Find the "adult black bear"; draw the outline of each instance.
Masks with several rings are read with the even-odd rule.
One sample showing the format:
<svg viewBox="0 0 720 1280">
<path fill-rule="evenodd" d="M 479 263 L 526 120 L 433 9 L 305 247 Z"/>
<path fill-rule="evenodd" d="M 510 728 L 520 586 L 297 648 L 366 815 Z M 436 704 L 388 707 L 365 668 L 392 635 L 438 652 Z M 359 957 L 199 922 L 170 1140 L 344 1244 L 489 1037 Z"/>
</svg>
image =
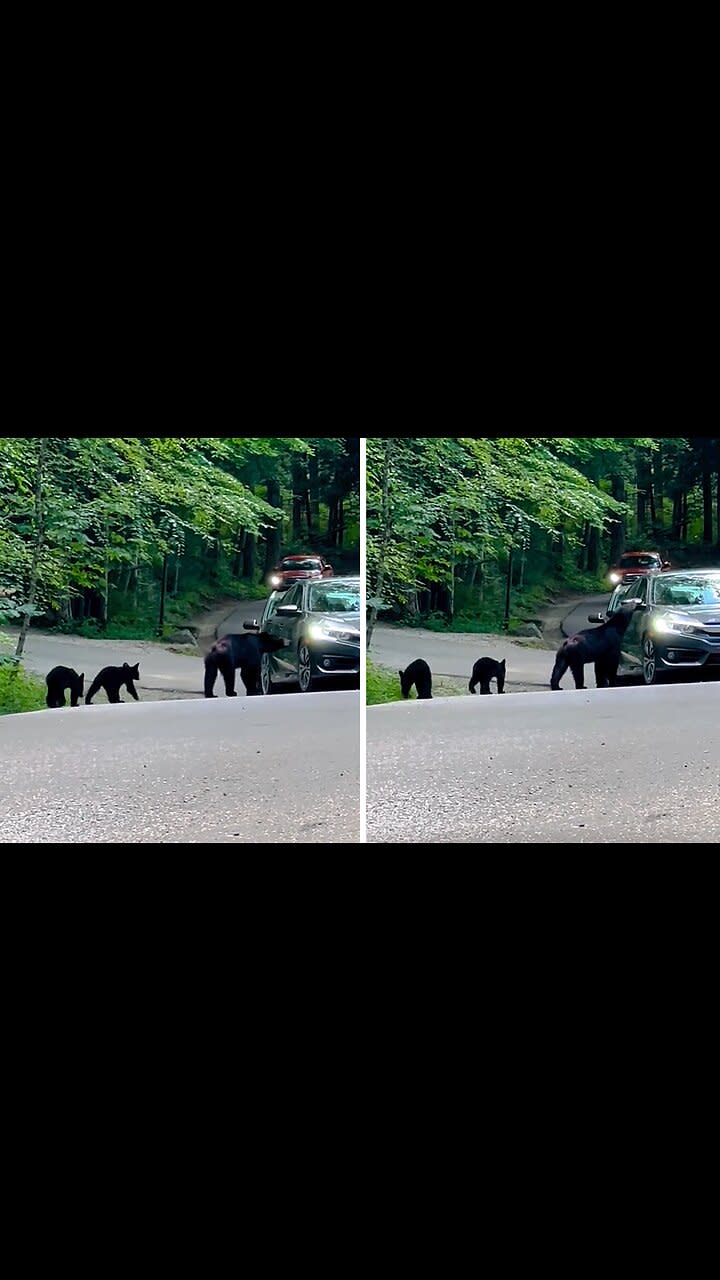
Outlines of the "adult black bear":
<svg viewBox="0 0 720 1280">
<path fill-rule="evenodd" d="M 119 697 L 120 688 L 125 685 L 128 691 L 135 700 L 139 702 L 139 697 L 132 682 L 139 679 L 139 663 L 131 667 L 125 663 L 121 666 L 109 666 L 100 671 L 92 683 L 85 699 L 86 705 L 91 705 L 91 698 L 103 687 L 109 703 L 116 704 L 125 701 Z"/>
<path fill-rule="evenodd" d="M 600 626 L 584 630 L 565 640 L 558 649 L 550 683 L 551 690 L 561 691 L 559 682 L 569 666 L 577 690 L 584 689 L 584 664 L 594 662 L 596 686 L 600 688 L 616 685 L 621 652 L 622 638 L 631 620 L 635 605 L 629 606 L 624 605 Z"/>
<path fill-rule="evenodd" d="M 416 688 L 418 700 L 432 698 L 432 679 L 431 670 L 427 662 L 422 659 L 416 659 L 404 670 L 399 670 L 402 694 L 405 699 L 409 697 L 410 690 L 414 684 Z"/>
<path fill-rule="evenodd" d="M 261 695 L 260 675 L 262 654 L 277 651 L 284 646 L 283 640 L 263 632 L 255 635 L 226 635 L 214 644 L 204 660 L 205 668 L 204 691 L 206 699 L 217 696 L 213 692 L 218 672 L 222 673 L 227 697 L 236 696 L 235 685 L 235 672 L 238 668 L 248 696 Z"/>
<path fill-rule="evenodd" d="M 490 681 L 495 678 L 497 682 L 497 689 L 499 694 L 503 695 L 506 671 L 506 659 L 499 662 L 488 657 L 482 657 L 475 662 L 469 684 L 469 690 L 472 695 L 479 682 L 481 695 L 491 695 Z"/>
<path fill-rule="evenodd" d="M 78 699 L 83 697 L 84 683 L 84 673 L 78 674 L 75 670 L 64 666 L 56 666 L 46 677 L 47 690 L 46 701 L 48 708 L 65 707 L 65 690 L 69 689 L 71 696 L 71 705 L 75 708 L 78 704 Z"/>
</svg>

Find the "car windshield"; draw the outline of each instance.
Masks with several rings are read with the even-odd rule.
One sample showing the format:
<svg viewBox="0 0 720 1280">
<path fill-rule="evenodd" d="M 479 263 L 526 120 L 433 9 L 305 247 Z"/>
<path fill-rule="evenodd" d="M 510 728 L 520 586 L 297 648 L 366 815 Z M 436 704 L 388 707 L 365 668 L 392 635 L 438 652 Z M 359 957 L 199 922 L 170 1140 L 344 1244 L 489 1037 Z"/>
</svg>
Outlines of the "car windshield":
<svg viewBox="0 0 720 1280">
<path fill-rule="evenodd" d="M 619 568 L 651 568 L 657 566 L 660 562 L 658 557 L 654 555 L 632 554 L 628 554 L 621 558 L 619 564 Z"/>
<path fill-rule="evenodd" d="M 317 559 L 288 559 L 281 562 L 281 569 L 286 571 L 291 570 L 300 570 L 304 571 L 311 570 L 317 570 L 321 568 L 321 562 Z"/>
<path fill-rule="evenodd" d="M 309 609 L 313 612 L 336 613 L 358 613 L 360 608 L 360 588 L 359 583 L 341 581 L 334 579 L 310 588 L 309 595 Z"/>
<path fill-rule="evenodd" d="M 655 604 L 670 607 L 705 607 L 720 606 L 720 570 L 716 573 L 699 575 L 685 574 L 660 579 L 655 583 L 654 598 Z"/>
</svg>

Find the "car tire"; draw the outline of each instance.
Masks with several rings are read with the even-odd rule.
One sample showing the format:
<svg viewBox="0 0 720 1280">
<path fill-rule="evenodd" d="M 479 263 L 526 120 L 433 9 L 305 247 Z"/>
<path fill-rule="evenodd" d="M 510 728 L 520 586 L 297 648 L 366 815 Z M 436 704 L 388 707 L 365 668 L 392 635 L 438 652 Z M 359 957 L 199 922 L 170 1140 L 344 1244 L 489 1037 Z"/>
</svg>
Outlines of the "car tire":
<svg viewBox="0 0 720 1280">
<path fill-rule="evenodd" d="M 646 636 L 643 641 L 642 652 L 642 671 L 644 684 L 648 686 L 657 685 L 659 682 L 661 673 L 659 669 L 660 664 L 655 644 L 649 636 Z"/>
<path fill-rule="evenodd" d="M 306 641 L 301 641 L 298 647 L 298 679 L 301 692 L 305 693 L 312 692 L 314 687 L 314 678 L 313 661 L 312 656 Z"/>
<path fill-rule="evenodd" d="M 271 695 L 275 692 L 271 677 L 270 655 L 264 652 L 261 657 L 260 681 L 262 693 L 265 697 Z"/>
</svg>

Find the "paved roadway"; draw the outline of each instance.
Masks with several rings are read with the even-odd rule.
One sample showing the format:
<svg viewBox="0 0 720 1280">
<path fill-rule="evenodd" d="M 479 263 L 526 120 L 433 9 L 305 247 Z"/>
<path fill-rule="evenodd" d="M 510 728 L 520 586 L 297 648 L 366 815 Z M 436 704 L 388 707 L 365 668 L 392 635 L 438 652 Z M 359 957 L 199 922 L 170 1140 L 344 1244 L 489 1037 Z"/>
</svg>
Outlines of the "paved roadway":
<svg viewBox="0 0 720 1280">
<path fill-rule="evenodd" d="M 393 843 L 628 844 L 655 844 L 720 842 L 720 684 L 700 684 L 518 694 L 512 697 L 446 698 L 369 707 L 367 713 L 367 841 Z"/>
<path fill-rule="evenodd" d="M 369 656 L 377 665 L 396 671 L 403 669 L 416 658 L 423 658 L 429 663 L 433 676 L 451 676 L 469 680 L 474 662 L 483 655 L 499 660 L 506 659 L 507 669 L 506 692 L 548 689 L 554 661 L 553 648 L 539 649 L 522 645 L 501 636 L 488 636 L 466 633 L 439 633 L 419 628 L 403 628 L 380 624 L 374 630 Z"/>
<path fill-rule="evenodd" d="M 205 645 L 201 651 L 187 654 L 172 652 L 162 645 L 151 642 L 118 640 L 98 640 L 40 632 L 31 629 L 26 640 L 22 663 L 27 669 L 44 678 L 55 665 L 65 665 L 85 674 L 85 691 L 87 691 L 94 677 L 104 666 L 140 663 L 140 679 L 137 685 L 141 700 L 153 700 L 176 697 L 182 698 L 203 697 L 203 656 L 209 646 Z M 242 621 L 260 617 L 265 600 L 239 602 L 218 629 L 220 636 L 229 632 L 243 632 Z M 14 652 L 18 629 L 3 628 L 13 639 L 12 647 L 6 646 L 5 652 Z M 225 697 L 222 679 L 218 678 L 215 691 L 218 697 Z M 244 686 L 238 675 L 236 682 L 237 696 L 245 696 Z M 99 704 L 107 702 L 102 690 L 93 700 Z M 124 690 L 121 696 L 130 701 L 130 697 Z"/>
<path fill-rule="evenodd" d="M 180 700 L 71 708 L 0 717 L 0 843 L 228 843 L 239 844 L 359 843 L 359 693 L 347 691 L 268 698 Z"/>
<path fill-rule="evenodd" d="M 380 624 L 375 628 L 369 657 L 379 665 L 397 671 L 420 656 L 429 663 L 433 675 L 458 677 L 468 681 L 477 657 L 486 656 L 499 660 L 507 659 L 506 693 L 548 691 L 557 643 L 548 639 L 546 648 L 531 647 L 498 635 L 483 635 L 468 633 L 439 633 L 421 628 L 403 628 Z M 588 613 L 603 612 L 610 598 L 608 593 L 553 607 L 557 620 L 551 629 L 558 643 L 562 635 L 569 636 L 589 627 Z M 639 667 L 629 659 L 620 670 L 632 680 Z M 564 681 L 572 685 L 572 677 L 567 673 Z M 588 668 L 588 678 L 594 680 L 592 668 Z"/>
</svg>

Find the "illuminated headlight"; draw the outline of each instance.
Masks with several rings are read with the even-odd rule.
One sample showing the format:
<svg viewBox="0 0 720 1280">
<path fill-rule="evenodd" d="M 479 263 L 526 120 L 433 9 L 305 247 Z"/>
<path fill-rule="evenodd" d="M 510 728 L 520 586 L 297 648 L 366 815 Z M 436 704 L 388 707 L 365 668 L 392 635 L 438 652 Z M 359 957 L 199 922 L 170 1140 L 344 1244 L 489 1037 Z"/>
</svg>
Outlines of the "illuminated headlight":
<svg viewBox="0 0 720 1280">
<path fill-rule="evenodd" d="M 609 574 L 609 579 L 611 583 L 616 584 L 620 581 L 620 575 L 614 572 Z"/>
<path fill-rule="evenodd" d="M 359 632 L 336 626 L 328 622 L 317 622 L 312 624 L 309 629 L 310 637 L 316 640 L 327 639 L 339 640 L 348 643 L 359 643 Z"/>
<path fill-rule="evenodd" d="M 660 634 L 677 633 L 689 634 L 695 632 L 695 627 L 689 623 L 685 623 L 678 619 L 666 618 L 659 617 L 654 620 L 654 629 Z"/>
<path fill-rule="evenodd" d="M 277 575 L 272 575 L 270 580 L 271 586 L 275 587 L 279 586 L 281 582 L 281 578 Z"/>
</svg>

